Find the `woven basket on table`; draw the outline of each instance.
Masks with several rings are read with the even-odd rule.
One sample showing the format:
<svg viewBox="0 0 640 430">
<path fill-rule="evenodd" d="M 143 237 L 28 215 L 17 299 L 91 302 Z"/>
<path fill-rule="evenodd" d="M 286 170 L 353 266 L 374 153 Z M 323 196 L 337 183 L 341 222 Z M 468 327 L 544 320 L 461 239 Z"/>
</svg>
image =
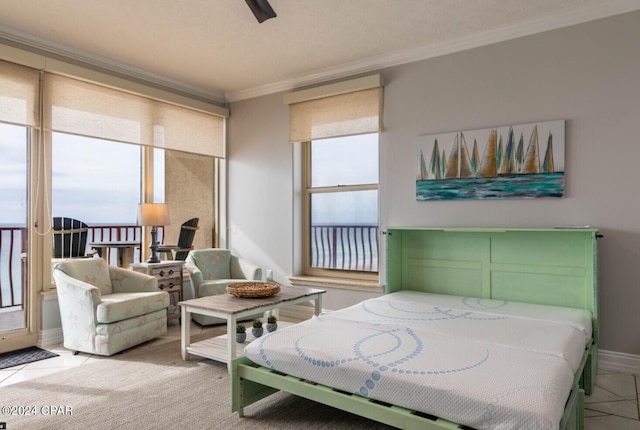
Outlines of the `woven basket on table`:
<svg viewBox="0 0 640 430">
<path fill-rule="evenodd" d="M 275 283 L 249 282 L 245 283 L 236 283 L 228 285 L 226 289 L 228 293 L 237 297 L 248 298 L 268 297 L 280 292 L 280 286 Z"/>
</svg>

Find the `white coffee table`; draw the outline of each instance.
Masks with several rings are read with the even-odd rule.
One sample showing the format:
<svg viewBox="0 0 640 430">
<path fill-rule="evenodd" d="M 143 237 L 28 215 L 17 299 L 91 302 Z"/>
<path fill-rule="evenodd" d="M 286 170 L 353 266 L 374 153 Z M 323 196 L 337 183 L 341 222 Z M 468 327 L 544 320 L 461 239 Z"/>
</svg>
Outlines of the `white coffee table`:
<svg viewBox="0 0 640 430">
<path fill-rule="evenodd" d="M 183 360 L 188 360 L 190 354 L 204 357 L 226 363 L 230 371 L 230 362 L 235 358 L 244 354 L 244 344 L 237 344 L 235 337 L 235 331 L 237 322 L 256 314 L 270 312 L 277 315 L 278 308 L 309 301 L 314 301 L 315 307 L 314 311 L 315 315 L 319 315 L 322 308 L 322 294 L 326 292 L 325 290 L 297 287 L 289 287 L 281 286 L 281 291 L 271 297 L 251 298 L 240 298 L 227 294 L 223 294 L 204 297 L 179 302 L 181 309 L 181 352 Z M 197 342 L 191 343 L 190 325 L 192 313 L 227 319 L 227 334 Z M 250 342 L 253 338 L 248 327 L 247 332 L 246 344 Z M 278 321 L 278 328 L 286 326 L 286 322 Z"/>
</svg>

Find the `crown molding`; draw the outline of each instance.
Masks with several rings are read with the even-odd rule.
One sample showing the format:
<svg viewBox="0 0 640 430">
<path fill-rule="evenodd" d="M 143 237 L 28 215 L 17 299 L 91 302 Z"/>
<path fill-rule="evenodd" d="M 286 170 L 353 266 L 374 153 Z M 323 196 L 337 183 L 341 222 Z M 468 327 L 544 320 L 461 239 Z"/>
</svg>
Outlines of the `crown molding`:
<svg viewBox="0 0 640 430">
<path fill-rule="evenodd" d="M 57 56 L 62 60 L 67 60 L 105 72 L 135 80 L 206 101 L 223 104 L 288 91 L 305 86 L 314 85 L 332 80 L 352 77 L 357 74 L 374 72 L 385 68 L 419 61 L 561 28 L 638 10 L 640 9 L 640 0 L 606 0 L 592 3 L 535 19 L 463 37 L 379 56 L 371 57 L 297 76 L 289 79 L 240 90 L 226 92 L 209 90 L 166 77 L 146 70 L 111 60 L 16 31 L 12 28 L 0 25 L 0 41 L 4 40 L 19 48 L 44 54 Z"/>
<path fill-rule="evenodd" d="M 290 91 L 300 87 L 322 83 L 330 80 L 350 77 L 357 74 L 378 71 L 385 68 L 424 60 L 531 35 L 638 10 L 640 9 L 640 0 L 613 0 L 593 3 L 531 20 L 510 25 L 413 49 L 405 50 L 343 64 L 337 67 L 333 67 L 274 83 L 226 93 L 226 101 L 233 102 L 279 92 Z"/>
<path fill-rule="evenodd" d="M 191 96 L 207 102 L 225 103 L 224 93 L 211 91 L 157 74 L 150 71 L 114 61 L 63 45 L 59 44 L 17 31 L 6 26 L 0 25 L 0 42 L 5 41 L 17 48 L 66 61 L 107 73 L 120 77 L 129 78 L 170 91 L 178 92 L 186 96 Z"/>
</svg>

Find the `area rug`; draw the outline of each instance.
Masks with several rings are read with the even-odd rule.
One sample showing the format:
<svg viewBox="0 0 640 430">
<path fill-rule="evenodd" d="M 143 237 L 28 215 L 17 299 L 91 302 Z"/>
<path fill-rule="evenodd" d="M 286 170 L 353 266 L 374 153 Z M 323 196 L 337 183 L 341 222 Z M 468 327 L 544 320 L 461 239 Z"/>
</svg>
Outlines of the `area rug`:
<svg viewBox="0 0 640 430">
<path fill-rule="evenodd" d="M 179 340 L 170 342 L 145 344 L 112 357 L 99 358 L 95 361 L 39 378 L 7 386 L 1 389 L 2 406 L 16 407 L 16 414 L 10 413 L 0 417 L 8 429 L 134 429 L 138 430 L 171 428 L 200 429 L 297 430 L 302 429 L 389 430 L 388 426 L 284 393 L 277 393 L 246 408 L 244 419 L 230 412 L 230 378 L 225 364 L 206 359 L 193 358 L 186 362 L 181 359 Z"/>
<path fill-rule="evenodd" d="M 44 350 L 34 346 L 18 350 L 0 354 L 0 369 L 4 369 L 50 358 L 58 356 L 58 354 Z"/>
</svg>

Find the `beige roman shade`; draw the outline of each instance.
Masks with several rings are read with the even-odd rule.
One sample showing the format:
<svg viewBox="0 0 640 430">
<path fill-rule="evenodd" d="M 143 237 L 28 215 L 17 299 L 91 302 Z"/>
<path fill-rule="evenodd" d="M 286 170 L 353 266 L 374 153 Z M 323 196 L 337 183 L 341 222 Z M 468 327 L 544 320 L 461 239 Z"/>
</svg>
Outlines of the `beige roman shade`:
<svg viewBox="0 0 640 430">
<path fill-rule="evenodd" d="M 168 149 L 216 157 L 224 158 L 224 117 L 160 101 L 104 86 L 45 72 L 44 95 L 45 128 L 53 131 L 149 146 L 162 149 Z"/>
<path fill-rule="evenodd" d="M 290 115 L 290 142 L 297 142 L 377 132 L 381 131 L 382 109 L 382 80 L 380 74 L 294 92 L 285 95 L 284 102 L 289 105 Z"/>
<path fill-rule="evenodd" d="M 39 94 L 39 71 L 34 69 L 0 60 L 0 86 L 2 90 L 0 97 L 0 121 L 18 125 L 35 127 L 39 126 L 38 104 Z"/>
</svg>

